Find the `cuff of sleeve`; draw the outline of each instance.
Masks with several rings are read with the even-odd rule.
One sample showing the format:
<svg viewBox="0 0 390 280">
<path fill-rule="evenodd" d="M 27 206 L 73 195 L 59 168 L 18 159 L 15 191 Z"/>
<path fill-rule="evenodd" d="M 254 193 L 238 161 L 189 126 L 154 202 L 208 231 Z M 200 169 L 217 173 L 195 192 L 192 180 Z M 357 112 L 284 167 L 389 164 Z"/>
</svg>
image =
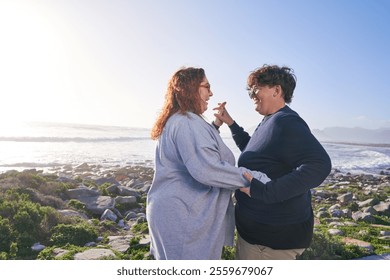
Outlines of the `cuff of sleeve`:
<svg viewBox="0 0 390 280">
<path fill-rule="evenodd" d="M 250 188 L 250 192 L 251 198 L 256 199 L 260 199 L 264 198 L 264 193 L 266 186 L 267 185 L 263 183 L 258 180 L 259 179 L 253 178 L 251 182 Z"/>
<path fill-rule="evenodd" d="M 220 126 L 216 125 L 214 121 L 212 121 L 212 124 L 217 131 L 219 131 Z"/>
<path fill-rule="evenodd" d="M 232 125 L 229 126 L 229 127 L 232 132 L 236 131 L 240 129 L 240 126 L 234 121 Z"/>
</svg>

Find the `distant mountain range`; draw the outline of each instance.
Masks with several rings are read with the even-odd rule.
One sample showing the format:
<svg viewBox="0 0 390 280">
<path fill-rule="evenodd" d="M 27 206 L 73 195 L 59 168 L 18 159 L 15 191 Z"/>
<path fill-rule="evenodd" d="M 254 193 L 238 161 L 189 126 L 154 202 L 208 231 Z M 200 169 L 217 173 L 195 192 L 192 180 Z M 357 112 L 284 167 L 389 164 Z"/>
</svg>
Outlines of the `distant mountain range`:
<svg viewBox="0 0 390 280">
<path fill-rule="evenodd" d="M 316 129 L 312 130 L 312 132 L 319 141 L 324 142 L 350 143 L 365 144 L 390 144 L 390 128 L 370 129 L 361 128 L 357 127 L 353 128 L 339 127 L 330 127 L 322 130 Z"/>
</svg>

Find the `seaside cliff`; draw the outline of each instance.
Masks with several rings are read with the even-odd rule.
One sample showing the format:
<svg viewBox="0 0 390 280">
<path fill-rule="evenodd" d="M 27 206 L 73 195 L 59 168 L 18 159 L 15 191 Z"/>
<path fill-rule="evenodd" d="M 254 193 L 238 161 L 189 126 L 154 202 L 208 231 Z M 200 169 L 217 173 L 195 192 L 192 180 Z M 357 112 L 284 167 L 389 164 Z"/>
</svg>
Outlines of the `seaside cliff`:
<svg viewBox="0 0 390 280">
<path fill-rule="evenodd" d="M 153 177 L 153 169 L 142 166 L 113 167 L 109 168 L 84 163 L 77 166 L 66 166 L 45 172 L 38 170 L 10 171 L 0 174 L 0 233 L 5 236 L 0 243 L 0 259 L 153 259 L 149 254 L 149 237 L 145 212 L 146 202 L 146 194 L 150 187 Z M 390 259 L 390 170 L 385 170 L 377 175 L 364 175 L 344 174 L 334 170 L 319 188 L 312 190 L 313 206 L 315 217 L 315 232 L 312 245 L 299 259 L 355 259 L 370 256 L 377 259 Z M 233 259 L 233 248 L 225 248 L 222 259 Z"/>
</svg>

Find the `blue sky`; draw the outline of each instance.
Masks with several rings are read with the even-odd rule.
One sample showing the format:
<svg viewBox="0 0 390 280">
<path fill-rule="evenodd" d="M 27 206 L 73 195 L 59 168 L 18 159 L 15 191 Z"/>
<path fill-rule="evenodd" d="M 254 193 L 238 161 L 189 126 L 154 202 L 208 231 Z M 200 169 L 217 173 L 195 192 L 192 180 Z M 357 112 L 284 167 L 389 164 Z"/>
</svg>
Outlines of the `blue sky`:
<svg viewBox="0 0 390 280">
<path fill-rule="evenodd" d="M 215 1 L 211 0 L 191 1 L 165 0 L 158 1 L 48 0 L 42 1 L 0 0 L 0 31 L 2 43 L 0 47 L 0 88 L 2 108 L 0 115 L 1 122 L 20 121 L 43 121 L 145 127 L 151 127 L 162 105 L 168 80 L 173 73 L 182 66 L 203 67 L 214 91 L 206 117 L 212 121 L 211 108 L 219 102 L 226 101 L 229 111 L 239 124 L 247 128 L 254 126 L 261 120 L 246 92 L 246 79 L 250 71 L 265 64 L 277 64 L 293 68 L 297 77 L 297 85 L 291 107 L 303 117 L 312 129 L 336 126 L 373 128 L 390 127 L 390 115 L 388 107 L 390 103 L 390 1 L 378 0 L 339 1 L 290 1 L 286 0 L 266 1 Z"/>
</svg>

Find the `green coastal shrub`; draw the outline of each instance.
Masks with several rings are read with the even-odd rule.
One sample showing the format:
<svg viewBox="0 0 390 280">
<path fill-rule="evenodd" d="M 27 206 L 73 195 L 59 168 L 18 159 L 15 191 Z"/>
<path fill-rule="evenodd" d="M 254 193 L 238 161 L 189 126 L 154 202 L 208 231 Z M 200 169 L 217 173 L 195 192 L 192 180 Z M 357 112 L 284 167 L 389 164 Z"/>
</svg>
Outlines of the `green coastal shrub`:
<svg viewBox="0 0 390 280">
<path fill-rule="evenodd" d="M 96 240 L 98 236 L 97 230 L 93 227 L 88 224 L 84 223 L 72 225 L 66 224 L 60 224 L 52 228 L 52 233 L 50 241 L 53 246 L 63 246 L 67 244 L 70 244 L 78 246 L 83 246 L 87 243 Z"/>
<path fill-rule="evenodd" d="M 12 237 L 12 229 L 8 219 L 3 219 L 0 215 L 0 237 L 1 235 L 0 242 L 0 252 L 9 253 L 12 240 L 11 235 Z"/>
<path fill-rule="evenodd" d="M 33 257 L 35 253 L 31 250 L 31 246 L 36 242 L 47 243 L 50 236 L 49 228 L 56 224 L 60 221 L 60 217 L 55 209 L 47 206 L 41 206 L 40 204 L 30 201 L 28 194 L 22 193 L 23 194 L 18 193 L 18 189 L 9 189 L 4 193 L 0 193 L 0 216 L 2 217 L 0 221 L 0 230 L 2 238 L 0 240 L 0 252 L 11 253 L 12 244 L 17 244 L 17 248 L 13 250 L 13 255 L 18 259 L 28 258 Z"/>
<path fill-rule="evenodd" d="M 313 237 L 312 243 L 310 247 L 303 252 L 297 259 L 302 260 L 340 260 L 353 259 L 368 255 L 367 252 L 363 249 L 355 245 L 347 245 L 342 242 L 336 238 L 324 233 L 320 231 L 316 232 L 315 230 Z"/>
<path fill-rule="evenodd" d="M 153 259 L 150 255 L 149 253 L 150 249 L 150 245 L 144 245 L 139 243 L 142 237 L 140 236 L 136 236 L 130 239 L 130 246 L 128 250 L 122 255 L 121 259 L 140 260 L 149 260 Z"/>
<path fill-rule="evenodd" d="M 132 226 L 132 228 L 133 232 L 138 233 L 144 234 L 149 233 L 149 230 L 147 222 L 140 222 L 142 223 L 137 223 Z"/>
<path fill-rule="evenodd" d="M 235 247 L 225 246 L 224 245 L 222 252 L 222 254 L 221 259 L 224 260 L 235 260 Z"/>
<path fill-rule="evenodd" d="M 71 199 L 67 204 L 67 206 L 72 208 L 76 210 L 80 210 L 85 211 L 86 207 L 86 205 L 80 201 L 75 199 Z"/>
<path fill-rule="evenodd" d="M 32 171 L 25 171 L 23 172 L 22 172 L 17 176 L 21 183 L 21 185 L 32 188 L 37 188 L 46 182 L 46 179 L 41 176 L 39 176 L 36 172 Z"/>
<path fill-rule="evenodd" d="M 37 257 L 37 260 L 74 260 L 74 255 L 77 253 L 87 250 L 87 248 L 85 247 L 81 247 L 73 245 L 68 245 L 61 247 L 62 251 L 63 249 L 64 251 L 60 256 L 55 253 L 56 248 L 58 247 L 47 247 L 40 252 Z"/>
</svg>

